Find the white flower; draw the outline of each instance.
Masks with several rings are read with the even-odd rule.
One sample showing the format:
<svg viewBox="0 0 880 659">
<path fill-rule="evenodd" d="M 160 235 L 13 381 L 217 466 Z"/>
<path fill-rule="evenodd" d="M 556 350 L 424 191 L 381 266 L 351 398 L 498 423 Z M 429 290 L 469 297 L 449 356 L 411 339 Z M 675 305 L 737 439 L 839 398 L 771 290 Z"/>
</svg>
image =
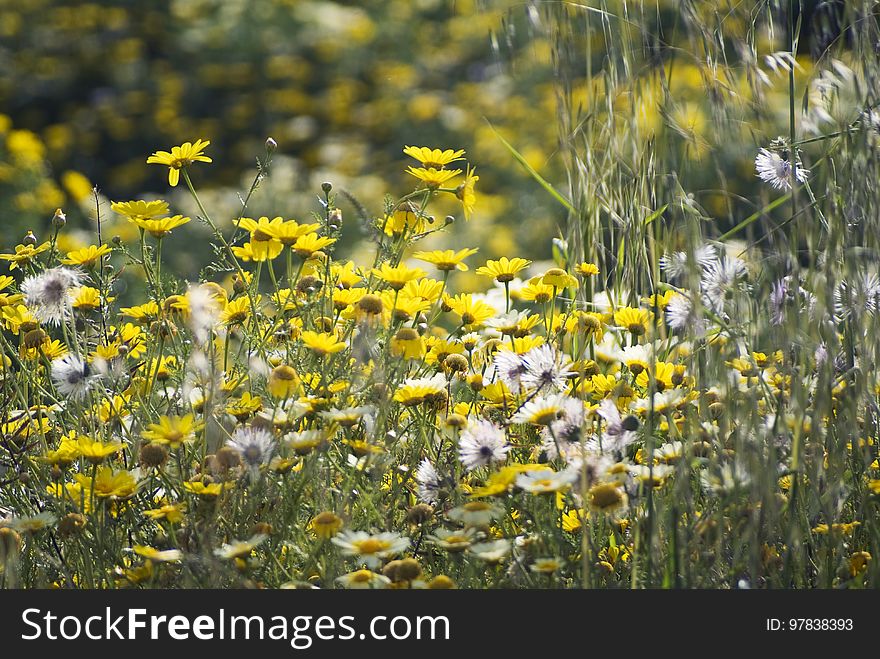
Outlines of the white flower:
<svg viewBox="0 0 880 659">
<path fill-rule="evenodd" d="M 336 578 L 336 582 L 346 588 L 353 589 L 379 589 L 386 588 L 391 582 L 390 578 L 380 574 L 365 569 L 361 569 L 348 573 Z"/>
<path fill-rule="evenodd" d="M 702 290 L 708 303 L 716 313 L 722 313 L 727 292 L 740 280 L 747 276 L 747 267 L 744 261 L 734 256 L 727 256 L 712 262 L 706 268 L 701 281 Z"/>
<path fill-rule="evenodd" d="M 660 267 L 670 280 L 680 277 L 687 272 L 689 263 L 688 254 L 682 250 L 668 255 L 663 255 L 660 260 Z M 714 246 L 710 244 L 699 246 L 693 253 L 693 261 L 701 268 L 705 268 L 710 263 L 715 260 L 717 256 L 716 251 Z"/>
<path fill-rule="evenodd" d="M 71 316 L 73 299 L 72 290 L 80 286 L 82 279 L 82 274 L 77 270 L 65 267 L 57 267 L 45 271 L 39 275 L 26 278 L 21 285 L 21 290 L 24 296 L 25 304 L 37 320 L 41 322 L 56 325 L 67 320 Z"/>
<path fill-rule="evenodd" d="M 467 550 L 478 558 L 492 564 L 498 563 L 508 556 L 513 545 L 509 539 L 500 539 L 492 541 L 479 543 L 471 545 Z"/>
<path fill-rule="evenodd" d="M 777 189 L 784 190 L 792 190 L 792 166 L 789 161 L 783 158 L 777 153 L 761 148 L 755 160 L 757 176 Z M 798 182 L 805 183 L 810 174 L 810 170 L 804 168 L 797 161 L 795 176 Z"/>
<path fill-rule="evenodd" d="M 521 357 L 511 350 L 501 349 L 496 352 L 493 362 L 493 366 L 495 373 L 513 394 L 517 394 L 522 388 L 521 379 L 522 375 L 527 371 Z"/>
<path fill-rule="evenodd" d="M 566 488 L 577 479 L 577 473 L 572 469 L 566 469 L 559 472 L 554 472 L 547 470 L 538 470 L 520 474 L 517 478 L 515 483 L 517 487 L 531 493 L 536 494 L 554 493 Z"/>
<path fill-rule="evenodd" d="M 51 367 L 51 376 L 56 389 L 60 394 L 73 400 L 82 400 L 100 376 L 93 374 L 88 364 L 78 356 L 69 354 L 63 357 L 53 360 Z"/>
<path fill-rule="evenodd" d="M 276 441 L 271 433 L 261 428 L 245 427 L 239 427 L 234 433 L 231 438 L 227 440 L 226 445 L 239 453 L 244 464 L 252 470 L 258 470 L 260 466 L 268 463 L 276 449 Z"/>
<path fill-rule="evenodd" d="M 468 471 L 481 467 L 504 461 L 510 448 L 507 442 L 504 430 L 490 421 L 481 419 L 468 426 L 461 434 L 459 442 L 459 459 Z"/>
<path fill-rule="evenodd" d="M 570 369 L 571 361 L 565 354 L 558 351 L 553 347 L 545 344 L 531 349 L 521 358 L 525 371 L 520 377 L 520 381 L 523 386 L 530 389 L 541 390 L 545 388 L 553 388 L 560 390 L 566 386 L 566 379 L 573 373 Z"/>
<path fill-rule="evenodd" d="M 655 392 L 653 398 L 653 413 L 663 413 L 670 409 L 678 407 L 683 402 L 683 394 L 681 390 L 677 389 L 669 389 L 662 392 Z M 640 398 L 632 402 L 631 407 L 632 412 L 647 413 L 651 411 L 652 407 L 652 402 L 651 398 Z"/>
<path fill-rule="evenodd" d="M 353 556 L 371 568 L 375 568 L 381 565 L 382 559 L 390 558 L 406 550 L 410 543 L 409 539 L 392 532 L 385 532 L 377 534 L 371 534 L 361 531 L 344 531 L 331 539 L 332 543 L 339 547 L 344 555 Z"/>
<path fill-rule="evenodd" d="M 676 294 L 672 296 L 666 308 L 666 321 L 671 330 L 680 331 L 691 329 L 698 337 L 705 333 L 705 322 L 695 316 L 692 301 L 688 295 Z"/>
<path fill-rule="evenodd" d="M 433 503 L 437 501 L 441 483 L 439 475 L 431 462 L 426 458 L 421 461 L 416 471 L 417 493 L 419 499 L 425 503 Z"/>
<path fill-rule="evenodd" d="M 629 417 L 624 421 L 617 406 L 612 400 L 606 398 L 600 403 L 597 411 L 606 423 L 606 428 L 602 436 L 601 449 L 606 452 L 622 453 L 626 448 L 636 440 L 637 436 L 635 430 L 638 426 L 637 420 L 634 424 L 635 428 L 626 425 L 631 422 Z"/>
<path fill-rule="evenodd" d="M 554 394 L 549 396 L 537 396 L 523 404 L 521 407 L 510 419 L 511 423 L 529 423 L 537 425 L 548 425 L 559 418 L 565 411 L 568 397 L 562 394 Z"/>
<path fill-rule="evenodd" d="M 558 418 L 542 429 L 542 449 L 550 460 L 557 459 L 561 450 L 563 459 L 569 460 L 579 452 L 586 414 L 586 409 L 582 400 L 576 398 L 566 397 L 563 403 L 563 408 Z"/>
</svg>

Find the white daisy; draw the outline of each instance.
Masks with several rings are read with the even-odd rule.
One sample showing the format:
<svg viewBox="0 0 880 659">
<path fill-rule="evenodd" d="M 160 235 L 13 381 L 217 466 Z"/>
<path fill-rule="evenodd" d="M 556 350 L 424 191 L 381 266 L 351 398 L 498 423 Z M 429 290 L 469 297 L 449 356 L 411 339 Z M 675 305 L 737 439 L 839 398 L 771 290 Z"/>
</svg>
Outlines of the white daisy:
<svg viewBox="0 0 880 659">
<path fill-rule="evenodd" d="M 630 417 L 623 419 L 616 404 L 611 399 L 605 399 L 600 403 L 597 411 L 607 424 L 601 440 L 601 448 L 603 452 L 621 453 L 636 440 L 637 436 L 635 431 L 638 427 L 637 421 L 633 422 Z"/>
<path fill-rule="evenodd" d="M 24 296 L 25 304 L 39 322 L 57 325 L 67 320 L 71 316 L 73 299 L 72 290 L 80 286 L 82 279 L 82 274 L 77 270 L 65 267 L 57 267 L 45 271 L 39 275 L 28 277 L 21 283 L 21 290 Z"/>
<path fill-rule="evenodd" d="M 549 396 L 537 396 L 523 404 L 515 414 L 510 418 L 511 423 L 528 423 L 538 425 L 548 425 L 559 418 L 566 408 L 567 396 L 560 394 L 553 394 Z"/>
<path fill-rule="evenodd" d="M 461 434 L 459 442 L 459 459 L 468 471 L 481 467 L 504 461 L 510 448 L 507 442 L 504 430 L 490 421 L 481 418 L 469 425 Z"/>
<path fill-rule="evenodd" d="M 372 534 L 361 531 L 343 531 L 331 539 L 332 543 L 339 547 L 344 555 L 352 556 L 372 569 L 381 565 L 383 559 L 391 558 L 406 550 L 410 543 L 409 539 L 392 532 L 385 532 L 377 534 Z"/>
<path fill-rule="evenodd" d="M 239 427 L 233 434 L 231 438 L 227 440 L 226 445 L 235 450 L 240 454 L 243 464 L 253 472 L 258 471 L 260 466 L 267 464 L 276 450 L 276 441 L 271 433 L 261 428 L 245 427 Z"/>
</svg>

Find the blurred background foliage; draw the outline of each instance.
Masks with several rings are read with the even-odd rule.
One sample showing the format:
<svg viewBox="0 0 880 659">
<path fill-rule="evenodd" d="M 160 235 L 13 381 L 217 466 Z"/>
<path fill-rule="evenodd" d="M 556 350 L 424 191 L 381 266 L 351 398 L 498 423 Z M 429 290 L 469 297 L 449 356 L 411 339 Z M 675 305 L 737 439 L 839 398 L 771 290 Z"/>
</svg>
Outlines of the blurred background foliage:
<svg viewBox="0 0 880 659">
<path fill-rule="evenodd" d="M 366 0 L 359 2 L 295 0 L 101 0 L 0 0 L 0 210 L 5 250 L 31 229 L 39 238 L 48 237 L 54 208 L 64 207 L 70 223 L 62 249 L 95 242 L 93 184 L 108 234 L 133 239 L 133 229 L 112 216 L 107 201 L 152 197 L 168 198 L 175 212 L 197 213 L 180 189 L 168 190 L 164 170 L 144 164 L 149 153 L 195 138 L 210 139 L 214 164 L 194 172 L 195 182 L 212 212 L 228 221 L 236 217 L 268 135 L 280 144 L 269 176 L 250 205 L 248 215 L 303 217 L 315 210 L 322 180 L 351 193 L 374 217 L 381 214 L 383 194 L 404 195 L 414 184 L 404 173 L 403 145 L 465 148 L 480 177 L 476 218 L 431 239 L 436 246 L 480 246 L 482 259 L 503 255 L 548 258 L 550 237 L 563 233 L 567 212 L 533 181 L 496 136 L 493 125 L 529 163 L 563 192 L 576 184 L 564 146 L 589 117 L 619 114 L 627 120 L 590 146 L 611 149 L 617 139 L 636 141 L 662 153 L 683 197 L 722 232 L 755 210 L 754 156 L 757 148 L 788 131 L 788 80 L 785 68 L 786 32 L 771 20 L 752 21 L 757 3 L 696 1 L 545 3 L 463 0 Z M 798 95 L 804 98 L 804 130 L 819 133 L 832 116 L 815 97 L 815 65 L 840 38 L 835 26 L 843 3 L 805 1 L 797 69 Z M 188 239 L 168 254 L 185 274 L 207 261 L 206 229 L 195 221 L 184 229 Z M 339 198 L 348 222 L 341 249 L 355 254 L 361 241 L 355 206 Z M 714 26 L 721 24 L 728 43 L 713 43 Z M 626 75 L 608 76 L 608 70 L 623 63 Z M 840 122 L 853 119 L 850 107 Z"/>
</svg>

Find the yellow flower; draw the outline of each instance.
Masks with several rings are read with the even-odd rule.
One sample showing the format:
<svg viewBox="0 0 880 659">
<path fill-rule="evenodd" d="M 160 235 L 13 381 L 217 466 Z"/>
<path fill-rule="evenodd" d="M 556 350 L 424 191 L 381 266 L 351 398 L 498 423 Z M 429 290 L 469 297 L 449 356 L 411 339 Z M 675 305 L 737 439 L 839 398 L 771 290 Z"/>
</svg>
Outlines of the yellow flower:
<svg viewBox="0 0 880 659">
<path fill-rule="evenodd" d="M 142 324 L 146 324 L 159 318 L 159 309 L 158 304 L 154 301 L 150 301 L 141 305 L 130 307 L 120 309 L 120 313 L 124 316 L 132 318 Z"/>
<path fill-rule="evenodd" d="M 270 394 L 276 398 L 285 399 L 295 395 L 299 393 L 301 386 L 301 381 L 296 371 L 291 366 L 284 364 L 277 366 L 271 371 L 267 380 L 267 388 Z"/>
<path fill-rule="evenodd" d="M 122 443 L 115 443 L 105 444 L 99 441 L 96 441 L 86 436 L 79 436 L 76 441 L 76 449 L 80 456 L 84 457 L 88 461 L 96 464 L 102 462 L 108 457 L 118 452 L 122 447 Z"/>
<path fill-rule="evenodd" d="M 172 147 L 171 152 L 163 151 L 157 151 L 147 159 L 146 163 L 164 165 L 169 167 L 169 185 L 173 187 L 179 183 L 179 170 L 197 161 L 211 163 L 212 159 L 202 154 L 203 150 L 209 145 L 211 141 L 198 139 L 195 143 L 186 142 L 179 146 Z"/>
<path fill-rule="evenodd" d="M 401 291 L 401 295 L 414 298 L 419 298 L 430 303 L 436 302 L 440 297 L 444 288 L 443 282 L 428 278 L 417 280 L 413 280 L 408 282 Z"/>
<path fill-rule="evenodd" d="M 479 177 L 474 174 L 474 169 L 468 167 L 465 178 L 465 181 L 456 188 L 456 196 L 462 203 L 465 219 L 469 221 L 471 219 L 476 203 L 475 184 L 479 181 Z"/>
<path fill-rule="evenodd" d="M 558 287 L 542 283 L 539 278 L 534 278 L 525 286 L 519 292 L 519 297 L 524 301 L 532 301 L 541 304 L 548 302 L 553 298 L 554 292 L 559 293 Z"/>
<path fill-rule="evenodd" d="M 333 513 L 326 510 L 312 518 L 307 527 L 317 538 L 324 540 L 330 539 L 337 534 L 343 525 L 343 520 Z"/>
<path fill-rule="evenodd" d="M 425 231 L 430 220 L 425 214 L 410 207 L 395 210 L 391 215 L 386 215 L 379 219 L 377 223 L 379 228 L 388 236 L 398 236 L 404 233 L 408 230 L 415 234 L 419 234 Z"/>
<path fill-rule="evenodd" d="M 253 396 L 248 392 L 244 392 L 239 400 L 228 400 L 226 407 L 226 412 L 234 416 L 240 421 L 247 419 L 251 415 L 262 409 L 262 402 L 259 396 Z"/>
<path fill-rule="evenodd" d="M 578 280 L 561 268 L 551 268 L 539 277 L 533 278 L 529 283 L 537 283 L 538 281 L 543 284 L 559 289 L 570 288 L 578 288 Z"/>
<path fill-rule="evenodd" d="M 410 166 L 406 171 L 424 183 L 427 188 L 435 189 L 440 187 L 453 178 L 461 174 L 462 170 L 458 169 L 452 170 L 429 168 L 417 168 Z"/>
<path fill-rule="evenodd" d="M 653 313 L 644 309 L 629 307 L 621 307 L 616 310 L 613 316 L 615 324 L 638 336 L 645 334 L 653 319 Z"/>
<path fill-rule="evenodd" d="M 181 522 L 184 516 L 184 504 L 165 504 L 158 508 L 144 510 L 143 514 L 150 519 L 154 521 L 166 520 L 170 523 L 175 524 Z"/>
<path fill-rule="evenodd" d="M 418 279 L 424 276 L 425 272 L 418 268 L 410 268 L 404 264 L 393 266 L 384 261 L 379 268 L 374 268 L 372 272 L 377 277 L 388 284 L 393 290 L 401 290 L 410 281 Z"/>
<path fill-rule="evenodd" d="M 0 259 L 5 260 L 10 262 L 9 269 L 13 270 L 18 267 L 30 264 L 37 255 L 50 249 L 50 242 L 45 242 L 38 246 L 34 245 L 16 245 L 14 253 L 10 253 L 0 254 Z"/>
<path fill-rule="evenodd" d="M 62 263 L 69 265 L 83 265 L 90 266 L 94 264 L 105 255 L 111 252 L 110 246 L 104 244 L 100 246 L 92 245 L 87 247 L 69 252 L 66 258 L 61 260 Z"/>
<path fill-rule="evenodd" d="M 90 490 L 99 498 L 115 498 L 123 499 L 133 496 L 137 488 L 137 481 L 132 473 L 124 470 L 114 471 L 110 466 L 101 466 L 95 471 L 94 484 L 92 488 L 92 476 L 85 474 L 75 474 L 75 478 L 84 490 Z"/>
<path fill-rule="evenodd" d="M 201 481 L 185 481 L 183 484 L 184 490 L 198 496 L 209 498 L 215 497 L 221 494 L 224 487 L 224 483 L 209 483 L 207 484 Z"/>
<path fill-rule="evenodd" d="M 251 307 L 250 300 L 247 296 L 243 296 L 228 303 L 221 313 L 220 318 L 225 325 L 232 325 L 242 323 L 248 318 L 251 312 Z M 255 302 L 259 304 L 260 296 L 257 296 Z"/>
<path fill-rule="evenodd" d="M 518 273 L 530 265 L 532 261 L 516 257 L 510 260 L 506 257 L 502 257 L 498 260 L 491 260 L 487 261 L 486 265 L 476 269 L 475 274 L 492 277 L 500 283 L 509 282 L 513 280 Z"/>
<path fill-rule="evenodd" d="M 465 153 L 465 150 L 457 150 L 447 149 L 442 151 L 439 149 L 432 149 L 428 147 L 419 147 L 405 146 L 403 152 L 408 155 L 419 161 L 423 167 L 430 168 L 441 169 L 452 162 L 462 160 Z"/>
<path fill-rule="evenodd" d="M 284 221 L 280 216 L 270 220 L 264 215 L 257 220 L 250 218 L 241 218 L 238 222 L 238 226 L 250 232 L 250 258 L 244 259 L 260 262 L 276 258 L 281 252 L 284 246 L 280 240 L 276 239 L 274 232 Z"/>
<path fill-rule="evenodd" d="M 361 273 L 355 271 L 355 265 L 351 260 L 343 264 L 335 263 L 331 264 L 331 278 L 337 285 L 343 289 L 350 289 L 357 284 L 363 282 L 363 277 Z"/>
<path fill-rule="evenodd" d="M 162 216 L 168 214 L 169 210 L 168 203 L 162 200 L 147 201 L 139 200 L 138 201 L 120 202 L 111 202 L 111 210 L 122 215 L 132 221 L 139 220 L 154 219 Z"/>
<path fill-rule="evenodd" d="M 484 301 L 477 299 L 475 300 L 471 294 L 460 294 L 453 297 L 446 297 L 444 300 L 444 306 L 460 317 L 462 326 L 469 327 L 480 325 L 497 314 L 497 310 Z"/>
<path fill-rule="evenodd" d="M 73 290 L 73 301 L 72 306 L 77 309 L 88 311 L 99 309 L 101 305 L 100 291 L 95 288 L 87 286 L 83 286 Z M 110 297 L 107 302 L 112 302 L 115 298 Z"/>
<path fill-rule="evenodd" d="M 392 355 L 401 356 L 405 359 L 420 359 L 425 355 L 426 349 L 425 339 L 414 329 L 409 327 L 402 327 L 397 332 L 391 341 L 391 345 Z"/>
<path fill-rule="evenodd" d="M 140 228 L 150 233 L 153 237 L 158 239 L 162 238 L 168 234 L 174 229 L 190 222 L 191 218 L 180 215 L 175 215 L 167 218 L 147 219 L 139 219 L 131 218 L 131 221 Z"/>
<path fill-rule="evenodd" d="M 304 259 L 309 258 L 318 251 L 336 242 L 336 238 L 320 237 L 314 233 L 310 233 L 305 235 L 299 236 L 291 247 L 292 249 L 299 257 Z"/>
<path fill-rule="evenodd" d="M 448 250 L 420 251 L 414 253 L 413 257 L 419 260 L 435 265 L 439 271 L 451 271 L 456 269 L 460 271 L 468 271 L 468 266 L 462 262 L 467 257 L 476 253 L 477 249 L 466 248 L 458 251 Z"/>
<path fill-rule="evenodd" d="M 142 432 L 142 437 L 149 441 L 168 445 L 173 449 L 177 449 L 185 443 L 195 439 L 195 432 L 201 428 L 202 424 L 195 422 L 194 415 L 190 413 L 183 416 L 160 416 L 159 423 L 148 424 L 147 429 Z"/>
<path fill-rule="evenodd" d="M 300 337 L 305 346 L 320 356 L 338 353 L 346 348 L 346 344 L 338 340 L 337 335 L 326 333 L 319 333 L 312 331 L 304 331 Z"/>
<path fill-rule="evenodd" d="M 183 557 L 183 551 L 176 549 L 160 550 L 149 546 L 139 545 L 133 545 L 132 550 L 135 554 L 153 561 L 160 562 L 179 562 Z"/>
<path fill-rule="evenodd" d="M 585 277 L 598 275 L 600 271 L 597 265 L 587 262 L 583 262 L 575 267 L 575 271 L 579 274 Z"/>
<path fill-rule="evenodd" d="M 292 219 L 270 227 L 269 231 L 272 237 L 276 239 L 286 246 L 293 246 L 300 237 L 316 232 L 320 227 L 320 223 L 304 224 L 300 224 Z M 276 220 L 281 218 L 275 218 Z"/>
</svg>

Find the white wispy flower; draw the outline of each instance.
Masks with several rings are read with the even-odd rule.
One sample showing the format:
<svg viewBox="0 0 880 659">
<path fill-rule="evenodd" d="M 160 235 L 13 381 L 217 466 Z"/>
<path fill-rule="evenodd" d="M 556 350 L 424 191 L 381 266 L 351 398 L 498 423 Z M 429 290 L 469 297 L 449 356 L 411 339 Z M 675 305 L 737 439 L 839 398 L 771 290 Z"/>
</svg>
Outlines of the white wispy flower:
<svg viewBox="0 0 880 659">
<path fill-rule="evenodd" d="M 695 335 L 700 336 L 705 333 L 706 328 L 706 324 L 704 320 L 696 317 L 694 306 L 691 299 L 688 295 L 678 294 L 674 294 L 670 300 L 665 310 L 667 324 L 672 330 L 679 331 L 691 330 Z"/>
<path fill-rule="evenodd" d="M 706 300 L 716 313 L 722 313 L 727 292 L 732 289 L 735 285 L 747 275 L 747 267 L 744 261 L 734 256 L 727 255 L 710 263 L 705 270 L 702 278 L 701 285 Z"/>
<path fill-rule="evenodd" d="M 490 421 L 481 419 L 470 424 L 461 434 L 459 442 L 459 459 L 468 471 L 481 467 L 504 461 L 510 448 L 504 430 Z"/>
<path fill-rule="evenodd" d="M 22 282 L 21 287 L 26 306 L 38 321 L 54 325 L 58 325 L 66 320 L 72 315 L 73 290 L 81 285 L 83 275 L 76 269 L 64 267 L 57 267 L 45 271 L 39 275 L 28 277 Z"/>
<path fill-rule="evenodd" d="M 688 257 L 688 253 L 683 251 L 678 251 L 667 255 L 662 256 L 659 263 L 661 268 L 670 280 L 678 278 L 687 272 L 689 262 Z M 699 247 L 694 251 L 693 260 L 700 268 L 704 268 L 717 258 L 716 248 L 711 244 L 707 244 Z"/>
<path fill-rule="evenodd" d="M 526 368 L 521 357 L 512 351 L 503 349 L 496 352 L 493 361 L 493 366 L 495 373 L 513 394 L 517 394 L 522 388 L 521 377 L 526 372 Z"/>
<path fill-rule="evenodd" d="M 522 358 L 522 364 L 525 370 L 520 379 L 521 384 L 529 389 L 540 390 L 547 388 L 561 390 L 565 388 L 567 378 L 573 373 L 570 368 L 572 363 L 568 356 L 557 350 L 551 345 L 544 344 L 531 349 Z"/>
<path fill-rule="evenodd" d="M 792 190 L 792 165 L 790 161 L 783 158 L 777 153 L 761 147 L 755 159 L 755 164 L 757 176 L 777 189 Z M 794 178 L 801 183 L 806 182 L 810 174 L 810 170 L 802 167 L 800 163 L 796 162 Z"/>
<path fill-rule="evenodd" d="M 84 399 L 91 388 L 96 383 L 100 376 L 93 373 L 88 363 L 78 356 L 73 354 L 69 354 L 52 361 L 51 367 L 51 378 L 58 392 L 62 395 L 76 401 Z"/>
<path fill-rule="evenodd" d="M 637 422 L 632 422 L 629 417 L 623 419 L 616 404 L 611 400 L 606 398 L 600 403 L 597 411 L 607 424 L 602 436 L 601 447 L 603 452 L 621 453 L 636 440 L 637 436 L 636 430 L 638 426 Z"/>
<path fill-rule="evenodd" d="M 271 433 L 261 428 L 245 427 L 239 427 L 227 441 L 225 445 L 235 450 L 240 454 L 243 464 L 249 468 L 252 473 L 258 471 L 260 466 L 267 464 L 275 452 L 277 446 L 277 442 Z"/>
<path fill-rule="evenodd" d="M 542 450 L 546 453 L 548 458 L 552 460 L 560 456 L 560 450 L 564 459 L 570 460 L 580 452 L 580 443 L 584 429 L 586 413 L 584 402 L 578 398 L 568 397 L 563 401 L 563 408 L 557 419 L 553 421 L 542 429 Z"/>
<path fill-rule="evenodd" d="M 417 495 L 422 502 L 431 504 L 437 501 L 441 483 L 440 477 L 432 463 L 426 458 L 421 461 L 416 471 Z"/>
</svg>

